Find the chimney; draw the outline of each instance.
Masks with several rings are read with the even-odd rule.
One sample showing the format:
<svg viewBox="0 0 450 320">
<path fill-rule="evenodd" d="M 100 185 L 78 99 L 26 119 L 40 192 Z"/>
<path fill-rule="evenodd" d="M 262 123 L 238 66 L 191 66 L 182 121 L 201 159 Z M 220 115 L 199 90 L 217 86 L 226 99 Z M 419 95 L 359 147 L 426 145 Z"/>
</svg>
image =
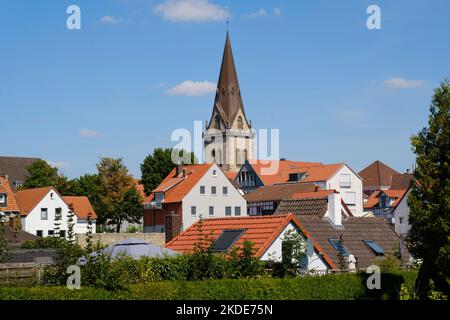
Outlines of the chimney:
<svg viewBox="0 0 450 320">
<path fill-rule="evenodd" d="M 167 242 L 171 240 L 177 236 L 181 231 L 181 225 L 180 216 L 173 211 L 170 211 L 169 213 L 165 215 L 165 241 Z"/>
<path fill-rule="evenodd" d="M 178 177 L 182 172 L 183 165 L 181 164 L 177 164 L 176 167 L 176 176 Z"/>
<path fill-rule="evenodd" d="M 341 198 L 340 193 L 334 192 L 328 196 L 328 208 L 326 216 L 332 223 L 334 227 L 342 227 L 342 219 L 341 206 L 342 208 L 341 202 Z"/>
</svg>

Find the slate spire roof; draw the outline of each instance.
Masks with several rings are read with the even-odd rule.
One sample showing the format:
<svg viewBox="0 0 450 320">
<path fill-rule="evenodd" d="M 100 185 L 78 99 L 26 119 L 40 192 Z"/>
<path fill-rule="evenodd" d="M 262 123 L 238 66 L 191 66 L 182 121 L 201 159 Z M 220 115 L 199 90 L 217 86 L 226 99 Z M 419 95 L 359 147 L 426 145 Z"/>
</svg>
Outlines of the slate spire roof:
<svg viewBox="0 0 450 320">
<path fill-rule="evenodd" d="M 238 79 L 233 56 L 228 30 L 227 32 L 226 39 L 218 82 L 214 104 L 214 111 L 216 109 L 227 129 L 231 127 L 236 117 L 239 110 L 242 110 L 243 114 L 245 115 Z M 215 118 L 210 120 L 209 127 L 215 122 Z"/>
</svg>

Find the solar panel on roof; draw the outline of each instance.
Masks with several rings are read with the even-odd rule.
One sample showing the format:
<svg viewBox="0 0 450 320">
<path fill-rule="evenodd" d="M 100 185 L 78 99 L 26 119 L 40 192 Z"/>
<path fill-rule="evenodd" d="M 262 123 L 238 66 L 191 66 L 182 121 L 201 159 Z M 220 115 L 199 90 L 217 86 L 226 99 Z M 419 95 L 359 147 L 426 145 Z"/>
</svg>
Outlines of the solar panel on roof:
<svg viewBox="0 0 450 320">
<path fill-rule="evenodd" d="M 218 252 L 225 252 L 229 250 L 233 245 L 241 236 L 245 231 L 245 229 L 237 229 L 233 230 L 224 230 L 220 236 L 216 239 L 212 245 L 211 250 L 211 251 Z"/>
<path fill-rule="evenodd" d="M 384 255 L 384 249 L 374 241 L 372 240 L 363 240 L 364 243 L 377 255 Z"/>
</svg>

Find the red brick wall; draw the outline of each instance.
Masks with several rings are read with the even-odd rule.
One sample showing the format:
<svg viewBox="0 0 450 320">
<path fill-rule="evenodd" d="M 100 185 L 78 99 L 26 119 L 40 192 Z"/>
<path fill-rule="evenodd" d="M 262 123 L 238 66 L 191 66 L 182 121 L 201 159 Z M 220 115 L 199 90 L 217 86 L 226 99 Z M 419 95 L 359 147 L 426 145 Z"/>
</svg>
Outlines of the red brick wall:
<svg viewBox="0 0 450 320">
<path fill-rule="evenodd" d="M 170 241 L 175 237 L 181 232 L 182 216 L 182 203 L 174 203 L 172 204 L 164 204 L 163 206 L 165 225 L 166 242 Z"/>
</svg>

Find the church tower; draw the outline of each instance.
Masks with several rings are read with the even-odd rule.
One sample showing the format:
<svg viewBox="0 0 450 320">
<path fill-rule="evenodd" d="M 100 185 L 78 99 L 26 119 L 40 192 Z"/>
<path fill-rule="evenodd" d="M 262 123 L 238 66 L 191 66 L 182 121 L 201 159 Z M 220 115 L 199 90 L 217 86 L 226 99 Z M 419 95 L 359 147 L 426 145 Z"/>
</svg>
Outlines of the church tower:
<svg viewBox="0 0 450 320">
<path fill-rule="evenodd" d="M 245 161 L 253 159 L 254 147 L 254 134 L 251 124 L 246 117 L 243 104 L 232 52 L 228 30 L 227 32 L 225 46 L 222 61 L 215 97 L 213 111 L 210 121 L 206 123 L 206 129 L 203 135 L 204 141 L 204 150 L 206 163 L 216 163 L 226 171 L 237 171 Z"/>
</svg>

